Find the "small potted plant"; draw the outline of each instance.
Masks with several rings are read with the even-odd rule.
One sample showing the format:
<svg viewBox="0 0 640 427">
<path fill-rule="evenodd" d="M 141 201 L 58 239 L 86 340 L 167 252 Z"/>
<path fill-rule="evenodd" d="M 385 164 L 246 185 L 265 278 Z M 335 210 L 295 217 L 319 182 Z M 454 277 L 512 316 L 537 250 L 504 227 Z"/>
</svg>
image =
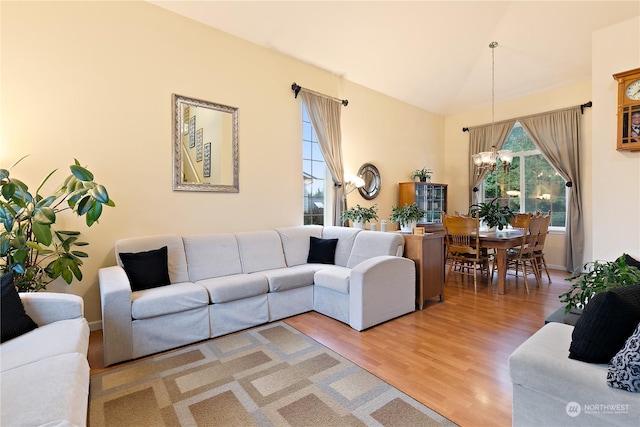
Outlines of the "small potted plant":
<svg viewBox="0 0 640 427">
<path fill-rule="evenodd" d="M 343 222 L 350 220 L 353 227 L 358 228 L 364 228 L 365 224 L 369 221 L 378 219 L 377 212 L 377 205 L 374 205 L 368 208 L 367 207 L 363 207 L 358 204 L 355 206 L 343 211 L 341 215 Z"/>
<path fill-rule="evenodd" d="M 41 194 L 42 188 L 55 172 L 55 170 L 48 174 L 33 193 L 24 182 L 11 176 L 9 170 L 23 159 L 23 157 L 7 169 L 0 168 L 0 240 L 0 273 L 13 275 L 13 283 L 20 292 L 32 292 L 45 289 L 48 283 L 61 276 L 68 285 L 75 278 L 81 281 L 82 275 L 80 268 L 83 259 L 89 255 L 75 248 L 89 244 L 78 240 L 80 231 L 54 230 L 58 213 L 70 211 L 81 217 L 85 217 L 87 226 L 93 225 L 100 217 L 104 206 L 116 206 L 110 198 L 105 187 L 95 182 L 93 174 L 77 161 L 70 167 L 71 173 L 55 191 L 49 194 Z"/>
<path fill-rule="evenodd" d="M 415 170 L 411 176 L 412 179 L 418 178 L 420 182 L 430 182 L 431 178 L 432 172 L 429 168 L 425 167 L 421 169 Z"/>
<path fill-rule="evenodd" d="M 610 290 L 622 286 L 634 285 L 640 283 L 640 270 L 633 266 L 627 264 L 627 255 L 624 254 L 616 260 L 611 262 L 599 261 L 589 262 L 576 271 L 573 275 L 565 280 L 572 282 L 571 288 L 566 292 L 559 295 L 560 301 L 566 303 L 565 314 L 571 312 L 580 313 L 589 300 L 597 293 Z"/>
<path fill-rule="evenodd" d="M 412 232 L 418 221 L 425 215 L 425 211 L 415 202 L 409 205 L 405 204 L 401 207 L 397 206 L 392 207 L 392 211 L 390 217 L 391 221 L 399 223 L 403 232 Z"/>
<path fill-rule="evenodd" d="M 470 206 L 469 213 L 473 218 L 479 217 L 490 229 L 496 228 L 501 230 L 507 226 L 515 215 L 512 209 L 508 206 L 501 206 L 497 198 L 495 198 L 490 201 L 472 205 Z"/>
</svg>

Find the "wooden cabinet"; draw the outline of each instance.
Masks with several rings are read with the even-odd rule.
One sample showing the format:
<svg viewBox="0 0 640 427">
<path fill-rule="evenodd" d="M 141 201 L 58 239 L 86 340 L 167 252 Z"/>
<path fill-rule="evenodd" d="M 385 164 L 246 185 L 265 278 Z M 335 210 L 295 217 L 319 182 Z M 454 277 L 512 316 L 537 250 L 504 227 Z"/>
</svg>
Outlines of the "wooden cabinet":
<svg viewBox="0 0 640 427">
<path fill-rule="evenodd" d="M 406 182 L 404 183 L 399 183 L 399 206 L 416 202 L 426 213 L 424 217 L 418 221 L 417 226 L 424 227 L 426 232 L 443 230 L 441 215 L 441 211 L 447 212 L 447 184 L 438 184 L 426 182 Z"/>
<path fill-rule="evenodd" d="M 408 258 L 414 261 L 416 268 L 416 302 L 419 309 L 423 309 L 425 300 L 438 296 L 440 301 L 443 301 L 444 297 L 443 291 L 444 287 L 444 270 L 445 266 L 444 251 L 444 234 L 438 232 L 434 233 L 427 233 L 423 235 L 403 234 L 405 243 L 404 250 L 404 257 Z"/>
</svg>

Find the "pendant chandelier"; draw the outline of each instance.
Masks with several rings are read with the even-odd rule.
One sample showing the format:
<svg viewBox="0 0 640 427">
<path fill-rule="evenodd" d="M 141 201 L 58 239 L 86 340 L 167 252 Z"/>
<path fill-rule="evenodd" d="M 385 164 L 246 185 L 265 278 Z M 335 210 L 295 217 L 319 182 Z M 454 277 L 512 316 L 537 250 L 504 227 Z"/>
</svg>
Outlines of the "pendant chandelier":
<svg viewBox="0 0 640 427">
<path fill-rule="evenodd" d="M 501 161 L 503 169 L 508 173 L 513 157 L 511 150 L 497 150 L 493 144 L 490 151 L 482 152 L 472 155 L 472 157 L 474 164 L 478 169 L 478 174 L 483 170 L 485 170 L 493 172 L 496 168 L 497 160 Z M 489 44 L 489 46 L 492 50 L 492 118 L 490 136 L 492 144 L 494 140 L 495 106 L 495 49 L 498 45 L 498 43 L 494 41 Z"/>
</svg>

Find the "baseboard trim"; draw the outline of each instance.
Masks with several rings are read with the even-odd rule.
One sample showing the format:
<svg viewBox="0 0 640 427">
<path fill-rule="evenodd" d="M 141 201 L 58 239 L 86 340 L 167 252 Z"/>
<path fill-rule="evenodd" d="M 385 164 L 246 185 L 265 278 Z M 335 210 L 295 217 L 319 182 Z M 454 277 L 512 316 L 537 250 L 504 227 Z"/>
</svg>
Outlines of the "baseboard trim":
<svg viewBox="0 0 640 427">
<path fill-rule="evenodd" d="M 90 331 L 94 331 L 101 330 L 102 328 L 102 324 L 101 320 L 96 321 L 88 322 L 90 330 Z"/>
</svg>

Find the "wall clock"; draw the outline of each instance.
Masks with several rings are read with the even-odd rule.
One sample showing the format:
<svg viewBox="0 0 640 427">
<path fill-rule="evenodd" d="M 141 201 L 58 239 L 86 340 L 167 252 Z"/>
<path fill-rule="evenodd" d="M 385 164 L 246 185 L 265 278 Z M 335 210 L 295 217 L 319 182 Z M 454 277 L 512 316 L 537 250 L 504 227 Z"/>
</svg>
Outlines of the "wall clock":
<svg viewBox="0 0 640 427">
<path fill-rule="evenodd" d="M 624 151 L 640 151 L 640 68 L 635 69 L 615 74 L 612 76 L 618 81 L 618 95 L 617 124 L 618 128 L 617 135 L 617 150 Z"/>
</svg>

